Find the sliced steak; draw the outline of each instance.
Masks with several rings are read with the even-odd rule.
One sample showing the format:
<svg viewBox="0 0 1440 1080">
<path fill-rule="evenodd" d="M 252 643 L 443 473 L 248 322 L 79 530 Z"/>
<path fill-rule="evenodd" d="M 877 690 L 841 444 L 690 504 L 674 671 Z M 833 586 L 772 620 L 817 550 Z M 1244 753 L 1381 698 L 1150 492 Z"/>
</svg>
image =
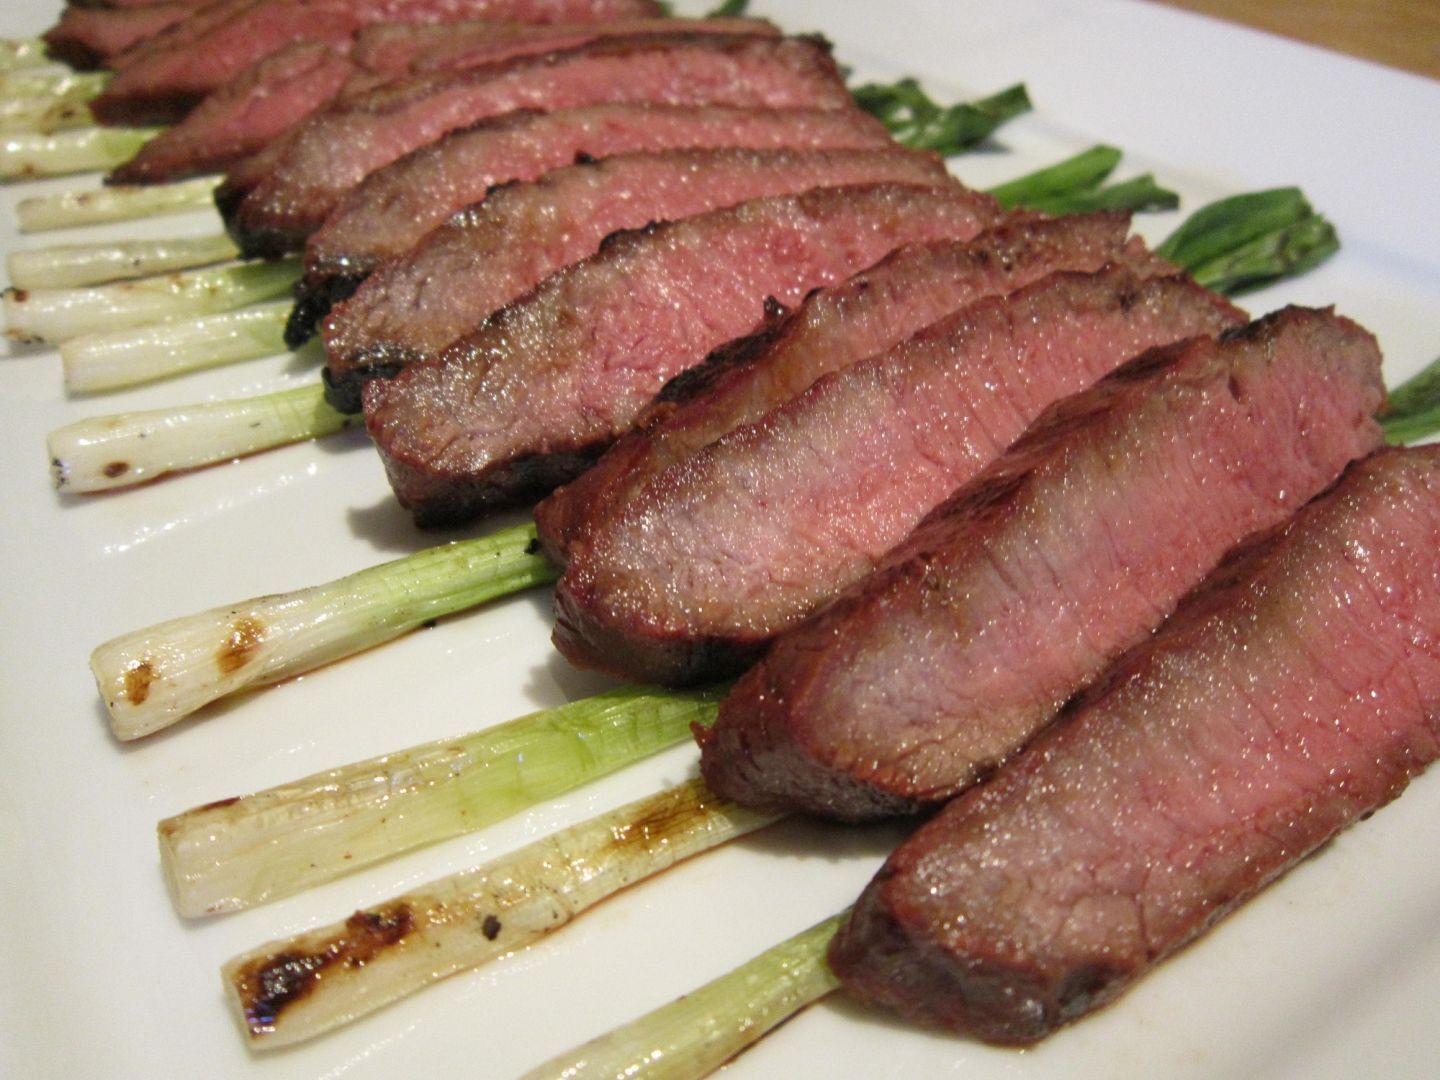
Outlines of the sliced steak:
<svg viewBox="0 0 1440 1080">
<path fill-rule="evenodd" d="M 192 9 L 183 3 L 158 3 L 150 6 L 124 9 L 66 7 L 56 25 L 43 34 L 47 55 L 80 70 L 104 68 L 116 57 L 139 42 L 149 39 L 188 16 Z"/>
<path fill-rule="evenodd" d="M 673 104 L 715 104 L 766 107 L 851 107 L 851 100 L 826 45 L 814 40 L 678 34 L 605 39 L 562 52 L 518 59 L 459 72 L 419 75 L 398 80 L 312 118 L 295 131 L 279 165 L 244 198 L 230 226 L 243 250 L 263 255 L 296 248 L 320 225 L 348 191 L 375 170 L 457 128 L 519 108 L 559 109 L 610 102 Z"/>
<path fill-rule="evenodd" d="M 496 506 L 528 499 L 572 477 L 624 429 L 665 381 L 702 358 L 718 344 L 750 330 L 763 319 L 768 299 L 794 304 L 811 288 L 841 280 L 900 244 L 941 237 L 974 235 L 1001 214 L 991 199 L 952 184 L 942 188 L 884 185 L 816 189 L 803 195 L 774 197 L 610 237 L 597 255 L 554 274 L 528 296 L 496 313 L 474 334 L 449 347 L 440 360 L 410 365 L 392 380 L 373 380 L 365 386 L 365 417 L 397 494 L 422 525 L 462 521 Z"/>
<path fill-rule="evenodd" d="M 1229 563 L 1182 607 L 1159 634 L 1121 660 L 1102 684 L 995 779 L 957 799 L 895 852 L 866 890 L 830 948 L 831 966 L 853 993 L 919 1021 L 1007 1044 L 1029 1043 L 1116 997 L 1136 979 L 1345 828 L 1391 800 L 1440 752 L 1440 580 L 1433 554 L 1440 542 L 1440 448 L 1383 452 L 1355 466 L 1337 488 L 1300 513 L 1291 525 Z"/>
<path fill-rule="evenodd" d="M 306 245 L 306 265 L 287 335 L 292 347 L 304 342 L 333 303 L 350 295 L 376 264 L 406 256 L 424 240 L 425 249 L 387 271 L 388 282 L 367 290 L 367 305 L 379 303 L 387 318 L 378 343 L 340 344 L 327 350 L 339 364 L 331 373 L 344 373 L 345 354 L 361 349 L 385 349 L 394 364 L 406 353 L 432 354 L 481 322 L 485 316 L 538 282 L 533 272 L 550 271 L 590 253 L 598 243 L 596 210 L 586 208 L 613 184 L 619 198 L 654 207 L 638 220 L 625 204 L 601 205 L 608 232 L 674 216 L 650 195 L 622 188 L 639 164 L 593 169 L 532 191 L 510 192 L 492 208 L 486 192 L 500 182 L 532 179 L 576 160 L 674 148 L 736 147 L 807 150 L 895 148 L 885 125 L 859 109 L 750 109 L 720 106 L 603 105 L 548 113 L 512 113 L 451 134 L 372 174 L 346 197 Z M 447 275 L 443 315 L 415 302 L 417 288 L 439 300 L 425 276 Z M 516 213 L 530 216 L 524 227 L 536 230 L 533 241 L 496 231 L 517 228 Z M 524 245 L 506 252 L 503 265 L 492 258 L 497 243 Z M 358 408 L 358 386 L 346 391 L 338 378 L 339 403 L 350 397 Z M 553 239 L 565 228 L 577 230 L 560 252 Z M 513 276 L 520 265 L 529 279 L 520 285 Z M 664 186 L 671 196 L 679 194 L 673 181 Z M 566 200 L 583 200 L 571 209 Z"/>
<path fill-rule="evenodd" d="M 823 377 L 804 393 L 659 474 L 637 495 L 571 549 L 569 564 L 557 587 L 555 643 L 570 660 L 644 681 L 686 683 L 736 672 L 756 657 L 768 641 L 870 571 L 927 513 L 994 459 L 1052 402 L 1086 387 L 1147 347 L 1222 329 L 1241 318 L 1232 306 L 1181 277 L 1141 279 L 1126 268 L 1092 273 L 1061 272 L 1004 297 L 985 298 L 941 320 L 893 349 Z"/>
<path fill-rule="evenodd" d="M 554 170 L 535 183 L 507 186 L 436 231 L 411 255 L 388 266 L 326 321 L 327 381 L 331 403 L 358 409 L 361 381 L 377 372 L 391 374 L 405 363 L 437 355 L 446 345 L 482 324 L 489 314 L 537 286 L 548 275 L 595 253 L 606 235 L 661 220 L 672 220 L 769 195 L 798 193 L 815 187 L 890 181 L 940 185 L 948 180 L 943 160 L 891 145 L 891 149 L 818 151 L 724 149 L 628 154 Z"/>
<path fill-rule="evenodd" d="M 367 28 L 357 35 L 351 55 L 364 70 L 394 74 L 416 71 L 458 70 L 519 56 L 574 47 L 601 37 L 659 33 L 690 32 L 779 36 L 780 30 L 767 20 L 746 18 L 715 18 L 687 19 L 665 17 L 661 18 L 618 18 L 610 21 L 543 25 L 478 21 L 444 25 L 384 24 Z"/>
<path fill-rule="evenodd" d="M 918 810 L 951 797 L 1008 759 L 1119 654 L 1143 640 L 1234 546 L 1251 533 L 1273 527 L 1335 481 L 1347 464 L 1384 444 L 1374 413 L 1383 399 L 1379 350 L 1370 334 L 1328 313 L 1291 309 L 1217 342 L 1206 338 L 1144 355 L 1082 394 L 1053 406 L 1011 449 L 936 510 L 864 581 L 813 619 L 778 639 L 763 660 L 743 676 L 704 738 L 703 773 L 713 791 L 749 805 L 855 820 Z"/>
<path fill-rule="evenodd" d="M 585 535 L 595 521 L 621 507 L 655 475 L 737 427 L 760 419 L 766 412 L 801 393 L 823 375 L 890 348 L 942 316 L 984 296 L 1003 294 L 1060 269 L 1094 270 L 1127 256 L 1135 268 L 1160 273 L 1165 267 L 1136 244 L 1127 251 L 1128 214 L 1115 213 L 1047 219 L 1017 218 L 969 240 L 947 240 L 904 248 L 841 285 L 811 294 L 798 308 L 757 335 L 731 343 L 666 386 L 635 424 L 596 464 L 537 506 L 536 518 L 546 551 L 563 566 L 570 544 Z"/>
<path fill-rule="evenodd" d="M 126 57 L 116 78 L 91 106 L 97 118 L 106 123 L 166 123 L 178 120 L 208 94 L 271 53 L 297 41 L 315 41 L 343 47 L 361 27 L 380 22 L 440 23 L 487 17 L 527 22 L 570 22 L 657 14 L 652 0 L 253 0 L 247 3 L 217 5 L 214 11 L 205 10 L 171 28 L 177 33 L 151 37 L 143 50 Z"/>
<path fill-rule="evenodd" d="M 107 182 L 127 184 L 161 183 L 207 173 L 222 172 L 234 162 L 256 152 L 333 99 L 357 68 L 345 54 L 324 43 L 300 42 L 278 50 L 209 95 L 181 121 L 149 142 L 128 162 L 111 171 Z"/>
<path fill-rule="evenodd" d="M 685 20 L 670 18 L 550 25 L 481 21 L 445 24 L 386 23 L 365 28 L 350 42 L 335 44 L 301 41 L 274 52 L 206 96 L 182 121 L 142 147 L 137 156 L 111 173 L 111 183 L 158 183 L 227 169 L 237 160 L 257 152 L 323 106 L 339 98 L 352 97 L 411 71 L 412 63 L 427 71 L 439 67 L 454 70 L 577 45 L 599 37 L 676 31 L 679 27 L 707 33 L 778 35 L 778 30 L 762 20 L 733 19 Z M 447 63 L 439 61 L 442 44 Z"/>
</svg>

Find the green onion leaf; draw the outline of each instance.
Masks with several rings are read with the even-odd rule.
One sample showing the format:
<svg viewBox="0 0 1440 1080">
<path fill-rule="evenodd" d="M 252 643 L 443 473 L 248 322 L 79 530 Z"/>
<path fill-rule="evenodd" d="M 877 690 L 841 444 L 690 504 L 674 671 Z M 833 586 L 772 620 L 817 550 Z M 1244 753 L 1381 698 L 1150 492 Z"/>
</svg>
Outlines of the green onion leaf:
<svg viewBox="0 0 1440 1080">
<path fill-rule="evenodd" d="M 1018 84 L 988 98 L 947 107 L 940 106 L 930 98 L 913 78 L 906 78 L 892 84 L 867 84 L 854 89 L 853 94 L 858 105 L 884 122 L 898 141 L 913 148 L 935 150 L 946 156 L 958 154 L 986 138 L 1004 122 L 1031 110 L 1032 106 L 1024 84 Z"/>
</svg>

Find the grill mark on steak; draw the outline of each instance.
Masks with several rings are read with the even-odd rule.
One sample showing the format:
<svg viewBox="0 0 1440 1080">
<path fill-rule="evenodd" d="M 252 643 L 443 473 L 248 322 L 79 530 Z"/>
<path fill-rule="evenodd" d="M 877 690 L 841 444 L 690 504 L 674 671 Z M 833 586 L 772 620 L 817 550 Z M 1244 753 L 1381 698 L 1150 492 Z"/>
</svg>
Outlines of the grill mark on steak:
<svg viewBox="0 0 1440 1080">
<path fill-rule="evenodd" d="M 606 236 L 659 220 L 674 220 L 759 197 L 800 192 L 816 187 L 867 182 L 947 183 L 948 177 L 941 158 L 896 147 L 887 139 L 888 149 L 827 151 L 725 149 L 626 154 L 551 171 L 536 183 L 508 186 L 459 215 L 425 239 L 418 249 L 384 268 L 326 320 L 324 331 L 328 362 L 325 375 L 331 402 L 358 410 L 360 385 L 374 362 L 391 368 L 437 355 L 446 345 L 479 326 L 489 314 L 534 288 L 548 275 L 597 252 Z M 789 133 L 826 135 L 833 126 L 817 130 L 802 124 L 764 123 L 748 130 L 756 140 L 783 140 Z M 734 137 L 736 130 L 725 115 L 715 117 L 714 138 Z M 860 128 L 867 140 L 874 128 Z"/>
<path fill-rule="evenodd" d="M 1294 509 L 1329 486 L 1349 462 L 1384 442 L 1373 416 L 1383 397 L 1379 351 L 1371 335 L 1331 314 L 1292 308 L 1221 344 L 1206 340 L 1145 355 L 1076 397 L 1052 407 L 1010 450 L 933 512 L 870 576 L 808 623 L 779 638 L 764 659 L 741 679 L 704 737 L 703 772 L 713 791 L 746 804 L 854 820 L 917 809 L 953 796 L 1017 751 L 1072 695 L 1162 622 L 1176 604 L 1244 537 L 1283 522 Z"/>
<path fill-rule="evenodd" d="M 242 250 L 263 255 L 296 248 L 325 220 L 347 191 L 377 169 L 453 130 L 520 108 L 558 109 L 605 103 L 710 104 L 767 107 L 854 107 L 826 45 L 814 39 L 684 34 L 601 39 L 573 49 L 452 73 L 420 74 L 399 79 L 311 118 L 292 133 L 276 167 L 245 197 L 230 225 Z"/>
<path fill-rule="evenodd" d="M 1396 796 L 1440 751 L 1440 572 L 1431 557 L 1440 541 L 1440 447 L 1382 451 L 1353 467 L 1337 488 L 1302 511 L 1292 523 L 1242 551 L 1185 602 L 1162 631 L 1121 659 L 1106 679 L 991 782 L 960 797 L 898 849 L 865 891 L 831 947 L 830 964 L 851 992 L 917 1020 L 1003 1043 L 1028 1043 L 1113 998 L 1152 967 L 1342 830 Z"/>
<path fill-rule="evenodd" d="M 544 23 L 658 14 L 651 0 L 234 0 L 222 1 L 194 13 L 117 57 L 117 76 L 91 104 L 95 115 L 104 123 L 172 123 L 180 119 L 209 93 L 277 50 L 298 41 L 317 41 L 344 49 L 359 28 L 379 22 L 440 23 L 485 18 Z"/>
<path fill-rule="evenodd" d="M 1140 280 L 1129 270 L 1115 268 L 1095 274 L 1060 272 L 1008 296 L 983 299 L 937 322 L 894 349 L 823 377 L 802 394 L 664 471 L 577 546 L 556 590 L 555 644 L 574 662 L 648 681 L 683 683 L 735 672 L 754 659 L 768 641 L 864 574 L 936 505 L 996 457 L 1053 401 L 1084 388 L 1145 348 L 1183 337 L 1213 333 L 1240 320 L 1237 309 L 1181 277 Z"/>
<path fill-rule="evenodd" d="M 664 382 L 723 342 L 752 329 L 763 316 L 767 296 L 792 304 L 813 287 L 841 280 L 900 244 L 945 236 L 971 236 L 1001 216 L 993 201 L 951 182 L 944 188 L 880 185 L 815 189 L 805 194 L 762 199 L 610 238 L 603 251 L 546 279 L 535 292 L 496 313 L 476 333 L 448 348 L 439 361 L 413 364 L 392 380 L 365 385 L 365 416 L 397 495 L 423 525 L 453 522 L 538 494 L 572 477 L 627 425 Z"/>
<path fill-rule="evenodd" d="M 800 394 L 819 377 L 895 345 L 937 318 L 984 296 L 1008 292 L 1058 269 L 1094 270 L 1125 256 L 1129 215 L 1116 213 L 1047 219 L 1025 218 L 1002 224 L 970 241 L 945 241 L 902 249 L 844 284 L 810 295 L 794 313 L 753 338 L 730 344 L 668 385 L 635 424 L 594 466 L 537 506 L 536 519 L 547 553 L 563 566 L 570 543 L 583 538 L 595 521 L 617 510 L 654 475 L 737 427 L 758 420 L 766 411 Z M 1158 272 L 1164 264 L 1137 248 L 1129 254 L 1136 269 Z"/>
</svg>

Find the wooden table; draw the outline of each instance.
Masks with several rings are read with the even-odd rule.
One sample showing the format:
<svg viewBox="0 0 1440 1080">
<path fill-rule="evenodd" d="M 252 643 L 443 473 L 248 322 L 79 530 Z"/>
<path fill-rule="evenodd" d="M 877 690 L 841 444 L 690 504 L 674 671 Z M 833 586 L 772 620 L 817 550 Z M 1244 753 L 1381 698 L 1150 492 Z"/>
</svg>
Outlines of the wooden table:
<svg viewBox="0 0 1440 1080">
<path fill-rule="evenodd" d="M 1440 79 L 1440 0 L 1158 0 L 1173 6 L 1186 8 L 1434 78 Z"/>
</svg>

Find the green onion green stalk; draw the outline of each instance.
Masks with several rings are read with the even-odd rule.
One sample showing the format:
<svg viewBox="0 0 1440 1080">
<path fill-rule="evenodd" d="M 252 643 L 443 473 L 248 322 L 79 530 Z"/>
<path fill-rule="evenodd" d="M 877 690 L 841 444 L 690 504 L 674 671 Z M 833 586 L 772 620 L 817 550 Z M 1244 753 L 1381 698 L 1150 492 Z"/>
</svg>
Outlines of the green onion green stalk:
<svg viewBox="0 0 1440 1080">
<path fill-rule="evenodd" d="M 402 852 L 489 825 L 689 739 L 692 724 L 712 724 L 722 690 L 669 691 L 640 687 L 623 687 L 468 734 L 442 739 L 334 769 L 264 791 L 192 809 L 158 824 L 162 864 L 178 912 L 188 917 L 233 911 L 290 895 Z"/>
<path fill-rule="evenodd" d="M 98 647 L 91 655 L 91 666 L 117 738 L 128 741 L 171 725 L 207 703 L 242 690 L 270 684 L 388 641 L 432 620 L 528 588 L 553 582 L 559 571 L 535 547 L 534 525 L 521 525 L 480 538 L 440 546 L 357 572 L 324 585 L 223 606 L 120 636 Z"/>
<path fill-rule="evenodd" d="M 524 1080 L 681 1080 L 708 1075 L 802 1009 L 827 995 L 840 984 L 825 961 L 826 948 L 847 913 L 841 913 L 817 924 L 698 989 L 627 1024 L 559 1056 L 525 1074 Z"/>
<path fill-rule="evenodd" d="M 177 323 L 158 323 L 127 330 L 90 334 L 66 340 L 59 346 L 66 390 L 72 393 L 90 393 L 114 390 L 208 368 L 285 352 L 284 329 L 293 304 L 283 299 Z M 202 441 L 204 462 L 233 455 L 235 431 L 227 431 L 217 418 L 227 416 L 240 420 L 239 412 L 272 411 L 277 399 L 306 404 L 306 411 L 291 410 L 296 417 L 311 417 L 315 426 L 297 433 L 292 427 L 271 431 L 277 441 L 258 443 L 254 437 L 246 441 L 247 453 L 340 430 L 317 385 L 299 390 L 221 403 L 208 410 L 191 407 L 190 418 L 208 417 L 214 436 L 180 426 L 174 427 L 170 450 Z M 115 437 L 124 426 L 111 417 L 81 422 L 62 431 L 105 426 Z M 168 471 L 186 468 L 194 450 L 173 459 Z M 99 490 L 108 485 L 97 475 L 94 487 L 73 486 L 71 490 Z M 52 457 L 57 457 L 54 448 L 63 432 L 51 434 Z M 144 477 L 130 474 L 128 484 Z M 149 444 L 144 450 L 153 454 L 156 448 Z M 163 410 L 173 417 L 175 410 Z"/>
</svg>

